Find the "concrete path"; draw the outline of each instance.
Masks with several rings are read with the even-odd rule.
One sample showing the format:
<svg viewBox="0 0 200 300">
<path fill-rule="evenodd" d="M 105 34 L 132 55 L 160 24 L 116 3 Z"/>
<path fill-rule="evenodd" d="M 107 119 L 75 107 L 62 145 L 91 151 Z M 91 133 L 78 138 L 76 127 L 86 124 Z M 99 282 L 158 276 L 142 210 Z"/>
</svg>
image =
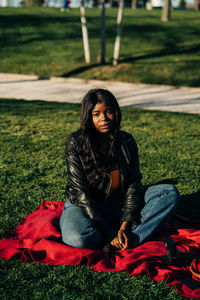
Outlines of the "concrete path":
<svg viewBox="0 0 200 300">
<path fill-rule="evenodd" d="M 192 113 L 199 114 L 200 112 L 200 88 L 188 88 L 186 87 L 178 88 L 170 86 L 139 84 L 133 84 L 129 83 L 86 80 L 71 78 L 57 78 L 53 77 L 49 79 L 39 78 L 37 76 L 27 75 L 6 74 L 0 73 L 0 98 L 9 98 L 31 100 L 39 100 L 65 102 L 79 103 L 87 91 L 92 88 L 101 87 L 106 88 L 113 92 L 117 98 L 121 106 L 129 106 L 157 110 Z"/>
</svg>

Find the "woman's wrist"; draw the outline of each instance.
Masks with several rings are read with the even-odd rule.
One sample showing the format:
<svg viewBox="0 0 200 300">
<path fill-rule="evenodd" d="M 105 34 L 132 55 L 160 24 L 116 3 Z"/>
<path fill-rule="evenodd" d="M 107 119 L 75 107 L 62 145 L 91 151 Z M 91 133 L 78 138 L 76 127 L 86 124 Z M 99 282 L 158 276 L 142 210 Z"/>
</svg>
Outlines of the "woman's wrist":
<svg viewBox="0 0 200 300">
<path fill-rule="evenodd" d="M 121 232 L 119 231 L 124 232 L 128 229 L 129 225 L 130 227 L 130 222 L 126 221 L 123 221 L 118 231 Z"/>
</svg>

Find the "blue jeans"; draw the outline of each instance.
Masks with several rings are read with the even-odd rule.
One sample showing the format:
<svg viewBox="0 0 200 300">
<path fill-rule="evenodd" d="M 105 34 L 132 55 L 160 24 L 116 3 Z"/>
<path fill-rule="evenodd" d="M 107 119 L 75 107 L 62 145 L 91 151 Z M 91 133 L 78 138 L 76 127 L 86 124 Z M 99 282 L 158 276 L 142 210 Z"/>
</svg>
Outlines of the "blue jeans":
<svg viewBox="0 0 200 300">
<path fill-rule="evenodd" d="M 130 232 L 130 248 L 135 248 L 156 232 L 169 218 L 175 210 L 179 202 L 180 198 L 179 192 L 173 185 L 165 184 L 161 184 L 159 185 L 151 186 L 146 191 L 144 197 L 145 205 L 141 212 L 141 225 L 132 225 Z M 82 208 L 73 205 L 67 200 L 64 206 L 62 215 L 60 221 L 60 225 L 63 243 L 73 247 L 95 249 L 101 248 L 105 242 L 102 234 L 95 225 L 95 222 L 85 215 Z M 108 209 L 106 213 L 111 218 L 111 222 L 119 221 L 122 212 L 116 206 L 116 201 Z"/>
</svg>

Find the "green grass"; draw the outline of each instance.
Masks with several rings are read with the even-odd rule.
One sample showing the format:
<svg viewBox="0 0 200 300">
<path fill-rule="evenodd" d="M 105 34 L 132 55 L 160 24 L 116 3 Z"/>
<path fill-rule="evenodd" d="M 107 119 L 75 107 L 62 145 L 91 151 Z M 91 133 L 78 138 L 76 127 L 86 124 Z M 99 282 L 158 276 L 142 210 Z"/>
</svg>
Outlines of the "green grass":
<svg viewBox="0 0 200 300">
<path fill-rule="evenodd" d="M 44 200 L 65 200 L 66 170 L 64 154 L 64 148 L 66 137 L 79 126 L 79 105 L 38 101 L 28 102 L 21 100 L 1 100 L 0 101 L 0 195 L 0 239 L 16 227 L 21 220 Z M 194 220 L 200 220 L 199 198 L 200 194 L 199 190 L 200 174 L 199 170 L 200 128 L 200 116 L 180 113 L 174 113 L 154 111 L 148 111 L 130 108 L 122 108 L 123 118 L 122 129 L 128 131 L 134 135 L 139 147 L 141 170 L 144 176 L 143 184 L 155 184 L 161 182 L 175 183 L 182 195 L 182 200 L 178 212 Z M 17 258 L 9 261 L 0 260 L 0 267 L 1 272 L 0 291 L 1 299 L 79 299 L 128 299 L 133 300 L 154 299 L 162 299 L 171 300 L 184 299 L 173 288 L 165 286 L 163 282 L 154 282 L 149 279 L 147 274 L 136 276 L 130 276 L 124 272 L 105 273 L 92 271 L 84 266 L 58 266 L 40 265 L 30 261 L 23 266 Z"/>
<path fill-rule="evenodd" d="M 106 58 L 107 64 L 102 66 L 97 62 L 100 54 L 100 8 L 87 9 L 87 15 L 91 54 L 91 64 L 87 66 L 84 62 L 84 58 L 80 20 L 80 13 L 77 8 L 68 13 L 61 13 L 57 8 L 0 8 L 0 40 L 1 44 L 0 51 L 0 72 L 34 74 L 45 76 L 79 77 L 89 79 L 111 80 L 160 84 L 169 84 L 179 86 L 200 86 L 199 74 L 200 64 L 200 56 L 199 33 L 200 23 L 199 12 L 173 10 L 171 22 L 165 23 L 160 21 L 161 10 L 152 10 L 152 11 L 125 9 L 119 62 L 118 66 L 112 66 L 113 50 L 116 32 L 116 25 L 117 9 L 107 9 Z"/>
</svg>

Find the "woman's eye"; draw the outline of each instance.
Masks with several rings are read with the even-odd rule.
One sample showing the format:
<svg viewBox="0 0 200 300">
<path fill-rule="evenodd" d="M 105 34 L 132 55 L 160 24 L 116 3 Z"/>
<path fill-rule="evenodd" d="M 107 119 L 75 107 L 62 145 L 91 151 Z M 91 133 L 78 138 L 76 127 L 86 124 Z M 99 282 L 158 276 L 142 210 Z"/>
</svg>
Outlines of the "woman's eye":
<svg viewBox="0 0 200 300">
<path fill-rule="evenodd" d="M 92 116 L 94 117 L 95 116 L 99 116 L 99 114 L 97 113 L 93 113 Z"/>
</svg>

